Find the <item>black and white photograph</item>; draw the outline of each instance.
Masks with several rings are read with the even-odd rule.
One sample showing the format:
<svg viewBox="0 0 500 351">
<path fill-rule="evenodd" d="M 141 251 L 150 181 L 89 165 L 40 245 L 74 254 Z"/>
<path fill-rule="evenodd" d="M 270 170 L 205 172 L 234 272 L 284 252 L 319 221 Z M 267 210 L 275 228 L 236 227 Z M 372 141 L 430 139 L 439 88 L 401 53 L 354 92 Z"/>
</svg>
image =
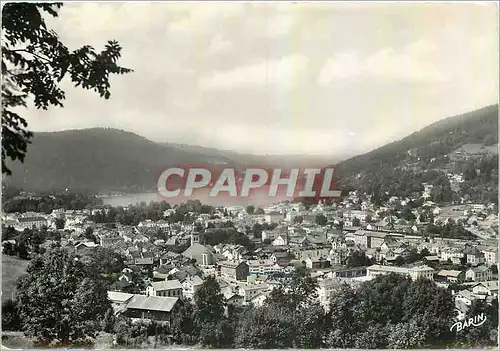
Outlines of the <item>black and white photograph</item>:
<svg viewBox="0 0 500 351">
<path fill-rule="evenodd" d="M 1 227 L 1 350 L 66 349 L 94 350 L 309 349 L 498 349 L 499 148 L 499 5 L 497 1 L 424 2 L 400 1 L 127 1 L 2 2 L 1 72 L 2 160 Z"/>
</svg>

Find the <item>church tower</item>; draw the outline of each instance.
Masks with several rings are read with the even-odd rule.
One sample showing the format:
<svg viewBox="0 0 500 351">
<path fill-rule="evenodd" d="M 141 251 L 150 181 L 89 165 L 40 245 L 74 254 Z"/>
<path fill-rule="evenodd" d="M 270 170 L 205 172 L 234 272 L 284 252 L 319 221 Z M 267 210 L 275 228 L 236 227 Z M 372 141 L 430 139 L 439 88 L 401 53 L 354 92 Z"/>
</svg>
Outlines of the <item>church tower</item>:
<svg viewBox="0 0 500 351">
<path fill-rule="evenodd" d="M 192 247 L 195 243 L 199 243 L 199 234 L 194 232 L 192 232 L 191 235 L 191 245 Z"/>
</svg>

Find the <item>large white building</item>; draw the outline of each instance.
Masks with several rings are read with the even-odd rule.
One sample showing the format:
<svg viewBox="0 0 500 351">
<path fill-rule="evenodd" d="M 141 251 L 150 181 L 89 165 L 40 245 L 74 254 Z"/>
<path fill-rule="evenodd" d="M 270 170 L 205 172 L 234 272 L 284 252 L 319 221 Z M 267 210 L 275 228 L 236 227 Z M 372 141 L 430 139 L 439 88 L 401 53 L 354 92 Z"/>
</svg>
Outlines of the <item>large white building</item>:
<svg viewBox="0 0 500 351">
<path fill-rule="evenodd" d="M 41 229 L 43 226 L 47 226 L 48 223 L 46 219 L 42 217 L 38 216 L 36 217 L 22 217 L 18 218 L 15 224 L 15 228 L 18 230 L 31 229 L 34 227 L 37 229 Z"/>
<path fill-rule="evenodd" d="M 367 276 L 387 275 L 388 274 L 395 273 L 395 274 L 408 276 L 412 278 L 412 280 L 416 280 L 419 278 L 423 278 L 433 280 L 434 269 L 428 266 L 424 265 L 419 266 L 410 268 L 402 267 L 387 266 L 375 265 L 367 267 Z"/>
</svg>

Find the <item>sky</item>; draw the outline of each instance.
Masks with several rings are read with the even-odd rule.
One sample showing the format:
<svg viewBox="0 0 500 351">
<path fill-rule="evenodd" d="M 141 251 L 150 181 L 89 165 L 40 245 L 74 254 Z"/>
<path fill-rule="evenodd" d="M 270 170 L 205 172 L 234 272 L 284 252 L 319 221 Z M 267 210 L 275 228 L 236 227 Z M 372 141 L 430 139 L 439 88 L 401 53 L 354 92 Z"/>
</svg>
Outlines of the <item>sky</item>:
<svg viewBox="0 0 500 351">
<path fill-rule="evenodd" d="M 75 88 L 68 82 L 62 82 L 67 94 L 64 107 L 41 111 L 31 109 L 25 114 L 33 131 L 53 131 L 99 127 L 110 127 L 131 131 L 154 141 L 184 143 L 258 154 L 301 154 L 330 155 L 363 153 L 391 141 L 399 139 L 440 119 L 497 103 L 499 91 L 498 52 L 498 9 L 496 3 L 230 3 L 224 2 L 202 3 L 88 3 L 65 3 L 57 18 L 47 21 L 70 49 L 89 44 L 100 50 L 108 39 L 117 39 L 123 48 L 120 64 L 135 71 L 129 75 L 111 77 L 111 99 L 101 99 L 95 93 Z"/>
</svg>

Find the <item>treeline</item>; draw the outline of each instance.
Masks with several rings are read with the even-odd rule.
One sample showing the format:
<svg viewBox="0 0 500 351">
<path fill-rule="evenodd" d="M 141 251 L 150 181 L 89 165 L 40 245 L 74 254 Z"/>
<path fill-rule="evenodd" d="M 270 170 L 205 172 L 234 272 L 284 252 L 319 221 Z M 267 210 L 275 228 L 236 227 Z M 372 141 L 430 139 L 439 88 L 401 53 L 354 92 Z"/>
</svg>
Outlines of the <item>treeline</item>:
<svg viewBox="0 0 500 351">
<path fill-rule="evenodd" d="M 3 204 L 3 208 L 6 213 L 14 213 L 37 212 L 49 214 L 55 209 L 76 210 L 90 209 L 103 204 L 102 199 L 95 197 L 94 195 L 76 192 L 65 192 L 41 195 L 39 196 L 22 196 L 16 192 L 8 197 L 4 197 Z"/>
<path fill-rule="evenodd" d="M 456 239 L 473 240 L 477 237 L 463 227 L 461 223 L 457 223 L 451 220 L 446 223 L 441 225 L 437 224 L 429 223 L 426 228 L 426 233 L 430 236 L 435 235 L 444 238 Z"/>
<path fill-rule="evenodd" d="M 163 219 L 169 223 L 190 222 L 194 222 L 193 214 L 197 215 L 202 214 L 214 214 L 215 207 L 203 204 L 198 200 L 189 200 L 185 203 L 180 204 L 173 207 L 165 201 L 157 202 L 152 202 L 148 204 L 144 202 L 139 204 L 126 207 L 118 206 L 117 207 L 107 206 L 100 210 L 95 212 L 90 219 L 96 223 L 119 223 L 125 225 L 137 225 L 141 222 L 148 219 L 156 222 L 157 221 Z M 164 212 L 169 209 L 173 209 L 172 214 L 165 217 Z"/>
<path fill-rule="evenodd" d="M 215 228 L 209 228 L 205 230 L 200 236 L 200 242 L 205 245 L 209 245 L 214 246 L 220 244 L 230 244 L 241 245 L 249 250 L 253 250 L 255 247 L 255 245 L 250 239 L 247 235 L 238 231 L 233 227 L 222 227 Z M 232 222 L 230 222 L 232 226 Z"/>
<path fill-rule="evenodd" d="M 44 252 L 42 245 L 46 240 L 61 241 L 61 234 L 57 231 L 48 230 L 48 229 L 44 227 L 40 229 L 29 229 L 27 228 L 20 232 L 15 230 L 13 227 L 8 227 L 2 226 L 3 255 L 4 254 L 12 256 L 16 256 L 22 259 L 29 259 L 34 255 L 39 254 Z M 14 243 L 11 242 L 13 239 Z"/>
</svg>

